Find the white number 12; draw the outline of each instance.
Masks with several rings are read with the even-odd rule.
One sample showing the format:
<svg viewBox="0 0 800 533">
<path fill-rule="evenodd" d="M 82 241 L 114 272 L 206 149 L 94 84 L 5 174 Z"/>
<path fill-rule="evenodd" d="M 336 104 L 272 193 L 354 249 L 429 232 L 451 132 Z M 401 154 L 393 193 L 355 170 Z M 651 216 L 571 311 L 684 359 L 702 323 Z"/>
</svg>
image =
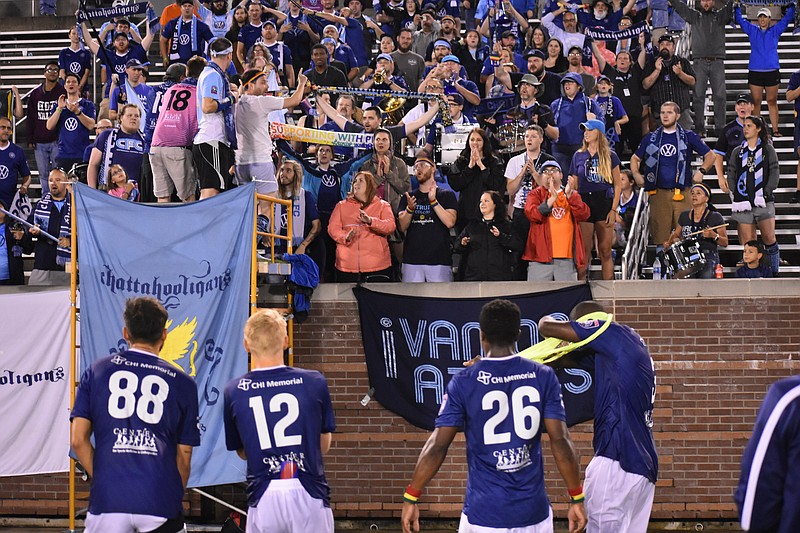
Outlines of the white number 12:
<svg viewBox="0 0 800 533">
<path fill-rule="evenodd" d="M 299 413 L 299 405 L 296 397 L 288 393 L 280 393 L 271 398 L 269 405 L 270 413 L 280 413 L 284 404 L 288 411 L 275 425 L 273 433 L 275 447 L 297 446 L 302 444 L 302 435 L 286 435 L 286 429 L 297 420 Z M 253 412 L 261 450 L 271 449 L 273 446 L 264 408 L 263 398 L 259 396 L 250 397 L 249 405 Z"/>
</svg>

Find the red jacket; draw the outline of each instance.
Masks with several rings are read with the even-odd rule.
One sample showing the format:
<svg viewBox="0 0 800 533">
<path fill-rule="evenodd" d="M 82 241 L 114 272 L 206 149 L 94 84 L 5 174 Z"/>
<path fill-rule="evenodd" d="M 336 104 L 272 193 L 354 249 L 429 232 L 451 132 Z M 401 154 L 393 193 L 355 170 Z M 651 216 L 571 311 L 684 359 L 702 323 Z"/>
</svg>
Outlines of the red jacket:
<svg viewBox="0 0 800 533">
<path fill-rule="evenodd" d="M 531 223 L 523 259 L 527 261 L 546 263 L 552 262 L 552 238 L 548 218 L 552 209 L 546 204 L 549 194 L 548 190 L 540 186 L 530 192 L 526 200 L 525 214 Z M 576 191 L 568 199 L 574 226 L 573 253 L 573 258 L 578 271 L 585 269 L 587 264 L 579 223 L 588 220 L 591 211 Z"/>
</svg>

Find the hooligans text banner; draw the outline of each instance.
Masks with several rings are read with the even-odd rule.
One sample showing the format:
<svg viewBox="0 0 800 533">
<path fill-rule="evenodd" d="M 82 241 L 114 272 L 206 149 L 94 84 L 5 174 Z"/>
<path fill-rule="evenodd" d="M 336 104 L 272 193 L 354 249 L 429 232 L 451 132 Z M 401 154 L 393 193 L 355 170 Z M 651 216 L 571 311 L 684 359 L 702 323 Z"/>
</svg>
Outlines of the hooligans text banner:
<svg viewBox="0 0 800 533">
<path fill-rule="evenodd" d="M 478 318 L 481 308 L 493 298 L 450 299 L 395 295 L 376 292 L 357 286 L 354 291 L 358 304 L 369 379 L 375 398 L 385 407 L 417 427 L 431 430 L 444 393 L 452 375 L 464 369 L 463 363 L 481 354 Z M 592 299 L 588 284 L 547 292 L 503 297 L 520 306 L 522 316 L 521 333 L 518 343 L 520 351 L 542 340 L 538 333 L 538 320 L 545 315 L 552 315 L 565 320 L 570 310 L 579 302 Z M 585 357 L 571 367 L 557 370 L 567 413 L 567 424 L 573 425 L 593 418 L 593 358 Z"/>
<path fill-rule="evenodd" d="M 247 356 L 242 345 L 243 327 L 248 317 L 254 202 L 254 184 L 249 184 L 204 201 L 167 207 L 145 206 L 123 201 L 78 183 L 75 187 L 81 292 L 81 371 L 96 360 L 126 349 L 122 335 L 122 314 L 126 298 L 150 295 L 160 300 L 169 312 L 168 336 L 159 357 L 195 378 L 199 392 L 201 445 L 193 451 L 190 486 L 204 486 L 236 482 L 244 480 L 244 464 L 235 454 L 226 451 L 223 424 L 223 389 L 228 381 L 247 372 Z"/>
<path fill-rule="evenodd" d="M 0 295 L 0 322 L 5 333 L 0 340 L 0 352 L 2 363 L 0 367 L 0 447 L 0 476 L 66 472 L 69 467 L 69 371 L 70 359 L 69 334 L 70 290 L 51 291 Z"/>
</svg>

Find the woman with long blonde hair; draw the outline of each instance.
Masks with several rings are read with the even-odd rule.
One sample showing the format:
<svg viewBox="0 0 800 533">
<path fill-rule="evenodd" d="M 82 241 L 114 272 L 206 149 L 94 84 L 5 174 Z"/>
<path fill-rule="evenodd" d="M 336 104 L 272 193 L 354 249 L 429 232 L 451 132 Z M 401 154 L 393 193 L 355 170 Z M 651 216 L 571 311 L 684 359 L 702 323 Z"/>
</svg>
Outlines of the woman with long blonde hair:
<svg viewBox="0 0 800 533">
<path fill-rule="evenodd" d="M 591 262 L 591 250 L 596 235 L 597 241 L 597 251 L 602 267 L 602 279 L 607 280 L 613 279 L 614 265 L 612 255 L 612 248 L 614 240 L 614 225 L 621 192 L 620 161 L 616 153 L 610 148 L 605 132 L 605 124 L 596 118 L 581 124 L 584 135 L 582 146 L 574 155 L 570 166 L 569 175 L 575 177 L 578 185 L 578 191 L 582 199 L 590 208 L 590 216 L 587 222 L 581 222 L 581 231 L 588 264 Z M 579 279 L 586 279 L 588 275 L 588 270 L 579 273 Z"/>
</svg>

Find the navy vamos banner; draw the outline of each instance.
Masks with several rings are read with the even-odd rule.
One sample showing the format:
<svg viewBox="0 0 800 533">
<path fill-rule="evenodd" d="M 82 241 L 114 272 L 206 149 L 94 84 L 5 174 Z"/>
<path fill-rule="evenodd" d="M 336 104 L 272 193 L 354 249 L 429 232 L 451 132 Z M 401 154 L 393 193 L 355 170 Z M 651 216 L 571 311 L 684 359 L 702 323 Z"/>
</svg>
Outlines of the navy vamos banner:
<svg viewBox="0 0 800 533">
<path fill-rule="evenodd" d="M 376 292 L 356 286 L 353 290 L 358 303 L 362 335 L 370 384 L 374 391 L 374 397 L 385 407 L 417 427 L 432 430 L 447 385 L 454 374 L 464 369 L 463 363 L 481 354 L 478 318 L 482 306 L 494 298 L 446 299 L 396 295 Z M 592 298 L 590 287 L 586 284 L 552 291 L 502 297 L 518 304 L 522 314 L 521 334 L 517 344 L 520 351 L 543 340 L 538 333 L 538 320 L 547 314 L 565 320 L 576 303 Z M 594 394 L 593 381 L 594 355 L 586 352 L 571 355 L 561 360 L 556 372 L 561 383 L 567 416 L 567 422 L 570 426 L 593 418 Z"/>
<path fill-rule="evenodd" d="M 80 184 L 75 184 L 80 278 L 80 326 L 81 334 L 80 371 L 96 360 L 124 351 L 128 347 L 122 336 L 124 302 L 131 297 L 152 296 L 160 300 L 169 313 L 168 336 L 159 357 L 194 378 L 198 386 L 201 445 L 194 449 L 189 487 L 196 487 L 244 481 L 246 464 L 235 455 L 226 450 L 223 425 L 223 390 L 227 382 L 248 372 L 248 359 L 242 344 L 243 327 L 248 317 L 254 207 L 254 183 L 199 202 L 165 207 L 146 206 L 123 201 Z"/>
</svg>

